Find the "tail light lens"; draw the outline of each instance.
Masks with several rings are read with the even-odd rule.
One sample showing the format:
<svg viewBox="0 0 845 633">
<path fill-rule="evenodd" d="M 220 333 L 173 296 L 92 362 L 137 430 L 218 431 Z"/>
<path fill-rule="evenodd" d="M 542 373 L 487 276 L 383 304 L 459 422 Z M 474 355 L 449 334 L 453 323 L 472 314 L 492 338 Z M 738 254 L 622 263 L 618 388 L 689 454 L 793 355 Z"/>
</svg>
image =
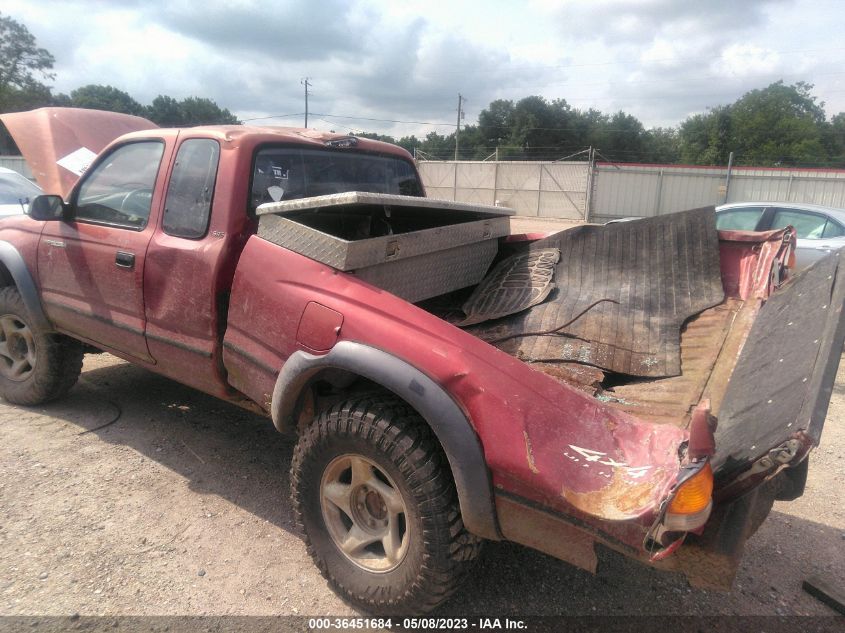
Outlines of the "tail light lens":
<svg viewBox="0 0 845 633">
<path fill-rule="evenodd" d="M 701 469 L 681 484 L 676 491 L 667 508 L 664 521 L 664 525 L 667 529 L 687 531 L 697 528 L 704 524 L 708 519 L 712 505 L 713 479 L 713 471 L 708 461 Z"/>
</svg>

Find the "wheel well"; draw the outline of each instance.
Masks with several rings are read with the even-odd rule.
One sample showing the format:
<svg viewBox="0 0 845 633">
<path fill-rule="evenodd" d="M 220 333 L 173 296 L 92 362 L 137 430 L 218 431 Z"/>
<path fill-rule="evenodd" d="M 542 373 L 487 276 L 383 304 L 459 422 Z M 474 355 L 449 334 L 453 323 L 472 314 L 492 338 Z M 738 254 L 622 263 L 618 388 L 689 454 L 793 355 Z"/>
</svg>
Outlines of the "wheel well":
<svg viewBox="0 0 845 633">
<path fill-rule="evenodd" d="M 298 434 L 311 422 L 316 415 L 338 402 L 357 394 L 368 393 L 379 393 L 390 394 L 406 403 L 424 420 L 424 416 L 402 397 L 389 389 L 371 380 L 352 371 L 336 368 L 323 368 L 313 375 L 303 387 L 296 399 L 292 417 L 295 424 L 291 425 L 291 430 Z"/>
<path fill-rule="evenodd" d="M 11 286 L 15 285 L 14 280 L 10 272 L 4 263 L 0 262 L 0 287 L 4 287 Z"/>
<path fill-rule="evenodd" d="M 502 539 L 497 525 L 491 473 L 485 458 L 483 445 L 466 411 L 449 391 L 419 368 L 383 350 L 355 341 L 339 341 L 327 354 L 316 356 L 300 350 L 290 355 L 279 373 L 271 400 L 271 414 L 275 427 L 282 432 L 294 431 L 300 422 L 312 420 L 319 406 L 331 399 L 348 398 L 351 390 L 378 389 L 386 390 L 403 401 L 426 421 L 447 457 L 458 494 L 462 514 L 467 528 L 476 535 L 495 540 Z"/>
<path fill-rule="evenodd" d="M 491 493 L 489 479 L 487 484 L 479 488 L 479 482 L 468 488 L 465 473 L 460 481 L 454 469 L 466 466 L 457 466 L 452 455 L 439 436 L 438 429 L 433 426 L 426 415 L 400 394 L 377 382 L 352 371 L 338 368 L 326 367 L 313 374 L 301 388 L 298 394 L 285 430 L 298 434 L 302 432 L 320 412 L 355 395 L 381 393 L 390 395 L 402 401 L 418 415 L 431 432 L 433 437 L 446 456 L 449 467 L 449 474 L 458 491 L 459 503 L 464 520 L 471 532 L 488 539 L 498 540 L 502 538 L 497 523 L 491 495 L 488 508 L 480 513 L 486 517 L 479 520 L 479 508 L 476 503 Z M 476 468 L 487 468 L 483 461 Z"/>
</svg>

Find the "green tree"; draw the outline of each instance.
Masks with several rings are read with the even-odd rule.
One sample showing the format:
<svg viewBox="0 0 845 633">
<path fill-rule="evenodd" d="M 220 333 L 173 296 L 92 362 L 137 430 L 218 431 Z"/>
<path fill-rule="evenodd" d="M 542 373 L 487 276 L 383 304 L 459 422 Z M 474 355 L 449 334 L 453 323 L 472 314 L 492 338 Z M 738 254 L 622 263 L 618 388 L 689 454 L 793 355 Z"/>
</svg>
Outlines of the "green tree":
<svg viewBox="0 0 845 633">
<path fill-rule="evenodd" d="M 146 109 L 146 118 L 163 127 L 178 127 L 185 126 L 183 112 L 179 102 L 175 99 L 169 96 L 163 95 L 158 95 Z"/>
<path fill-rule="evenodd" d="M 49 80 L 53 78 L 52 69 L 55 59 L 46 49 L 38 47 L 35 38 L 26 26 L 7 16 L 0 15 L 0 111 L 11 111 L 23 105 L 25 107 L 45 100 L 49 101 L 49 89 L 37 79 L 37 74 L 43 79 Z"/>
<path fill-rule="evenodd" d="M 35 38 L 25 25 L 0 13 L 0 112 L 10 112 L 28 110 L 51 104 L 52 98 L 50 88 L 43 84 L 38 78 L 48 80 L 53 78 L 51 71 L 55 59 L 46 49 L 38 47 Z M 0 154 L 17 154 L 18 150 L 4 126 L 0 125 Z"/>
<path fill-rule="evenodd" d="M 480 136 L 485 140 L 487 145 L 494 149 L 508 144 L 513 131 L 514 101 L 500 99 L 492 102 L 479 114 L 478 125 Z"/>
<path fill-rule="evenodd" d="M 416 148 L 420 147 L 422 143 L 415 135 L 408 136 L 402 137 L 396 141 L 396 144 L 402 147 L 408 151 L 413 155 Z"/>
<path fill-rule="evenodd" d="M 206 125 L 229 124 L 238 124 L 241 122 L 227 109 L 221 108 L 213 101 L 207 98 L 195 97 L 189 97 L 182 100 L 179 105 L 182 113 L 183 125 L 187 126 Z"/>
<path fill-rule="evenodd" d="M 508 139 L 508 145 L 522 148 L 525 159 L 539 160 L 555 156 L 568 148 L 564 142 L 570 122 L 570 108 L 564 100 L 556 100 L 550 103 L 544 97 L 534 95 L 521 99 L 514 107 L 512 119 L 511 133 Z"/>
<path fill-rule="evenodd" d="M 646 131 L 646 148 L 643 158 L 644 162 L 670 164 L 679 162 L 680 158 L 680 139 L 678 130 L 675 128 L 663 128 L 659 127 Z"/>
<path fill-rule="evenodd" d="M 73 107 L 102 110 L 141 116 L 146 114 L 144 107 L 127 93 L 109 85 L 90 84 L 72 91 L 70 95 L 71 103 Z"/>
<path fill-rule="evenodd" d="M 680 127 L 681 160 L 697 164 L 725 164 L 731 151 L 735 152 L 738 163 L 758 165 L 789 165 L 813 163 L 827 160 L 830 148 L 825 142 L 826 121 L 823 106 L 812 94 L 812 85 L 802 82 L 787 86 L 781 80 L 765 88 L 750 91 L 732 104 L 711 109 L 707 113 L 690 117 Z"/>
<path fill-rule="evenodd" d="M 635 162 L 644 160 L 646 155 L 647 136 L 643 124 L 635 117 L 620 111 L 611 116 L 601 125 L 597 126 L 595 138 L 591 139 L 603 154 L 612 159 L 622 162 Z"/>
<path fill-rule="evenodd" d="M 816 99 L 811 93 L 812 85 L 802 82 L 787 87 L 781 80 L 764 89 L 750 91 L 730 107 L 733 146 L 741 162 L 748 164 L 769 165 L 816 162 L 825 156 L 821 133 L 825 118 L 823 104 L 817 104 Z"/>
<path fill-rule="evenodd" d="M 392 136 L 375 133 L 365 132 L 357 133 L 353 135 L 361 138 L 365 138 L 373 140 L 396 144 L 396 140 Z"/>
<path fill-rule="evenodd" d="M 845 167 L 845 113 L 841 112 L 832 117 L 829 123 L 825 124 L 822 132 L 823 140 L 829 161 L 834 165 L 841 167 Z"/>
</svg>

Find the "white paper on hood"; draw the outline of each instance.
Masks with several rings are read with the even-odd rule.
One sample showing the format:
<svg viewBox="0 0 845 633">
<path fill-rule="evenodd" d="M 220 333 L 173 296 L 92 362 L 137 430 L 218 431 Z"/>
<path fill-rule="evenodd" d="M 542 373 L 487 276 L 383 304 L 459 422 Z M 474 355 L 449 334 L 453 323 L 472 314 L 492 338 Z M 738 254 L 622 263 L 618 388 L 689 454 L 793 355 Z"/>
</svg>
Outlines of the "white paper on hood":
<svg viewBox="0 0 845 633">
<path fill-rule="evenodd" d="M 86 170 L 93 160 L 96 158 L 97 154 L 85 147 L 82 147 L 56 161 L 59 166 L 63 167 L 73 173 L 77 176 L 81 176 Z"/>
</svg>

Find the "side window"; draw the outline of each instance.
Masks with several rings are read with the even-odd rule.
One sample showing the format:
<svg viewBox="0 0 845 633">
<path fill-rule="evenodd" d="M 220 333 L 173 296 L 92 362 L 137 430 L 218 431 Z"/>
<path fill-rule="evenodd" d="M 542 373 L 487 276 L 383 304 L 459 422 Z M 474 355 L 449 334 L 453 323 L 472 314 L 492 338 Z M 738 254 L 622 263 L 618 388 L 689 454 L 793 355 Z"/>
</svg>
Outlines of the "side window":
<svg viewBox="0 0 845 633">
<path fill-rule="evenodd" d="M 763 214 L 764 207 L 743 207 L 743 208 L 728 210 L 717 213 L 716 218 L 717 229 L 722 230 L 730 230 L 753 231 L 755 230 L 759 221 Z"/>
<path fill-rule="evenodd" d="M 88 174 L 80 188 L 76 201 L 74 219 L 78 221 L 105 224 L 131 229 L 140 230 L 145 227 L 149 218 L 153 191 L 164 147 L 161 141 L 143 141 L 120 146 Z"/>
<path fill-rule="evenodd" d="M 189 139 L 182 143 L 177 153 L 176 160 L 167 190 L 163 226 L 164 232 L 173 236 L 194 239 L 203 237 L 207 231 L 218 166 L 220 149 L 217 141 L 210 139 Z"/>
<path fill-rule="evenodd" d="M 821 239 L 828 219 L 824 216 L 812 213 L 803 212 L 799 210 L 779 209 L 775 209 L 772 225 L 771 229 L 780 229 L 788 226 L 792 226 L 796 229 L 797 237 L 804 239 Z"/>
<path fill-rule="evenodd" d="M 823 232 L 822 238 L 829 238 L 840 237 L 845 235 L 845 230 L 841 225 L 836 222 L 832 220 L 828 219 Z"/>
</svg>

